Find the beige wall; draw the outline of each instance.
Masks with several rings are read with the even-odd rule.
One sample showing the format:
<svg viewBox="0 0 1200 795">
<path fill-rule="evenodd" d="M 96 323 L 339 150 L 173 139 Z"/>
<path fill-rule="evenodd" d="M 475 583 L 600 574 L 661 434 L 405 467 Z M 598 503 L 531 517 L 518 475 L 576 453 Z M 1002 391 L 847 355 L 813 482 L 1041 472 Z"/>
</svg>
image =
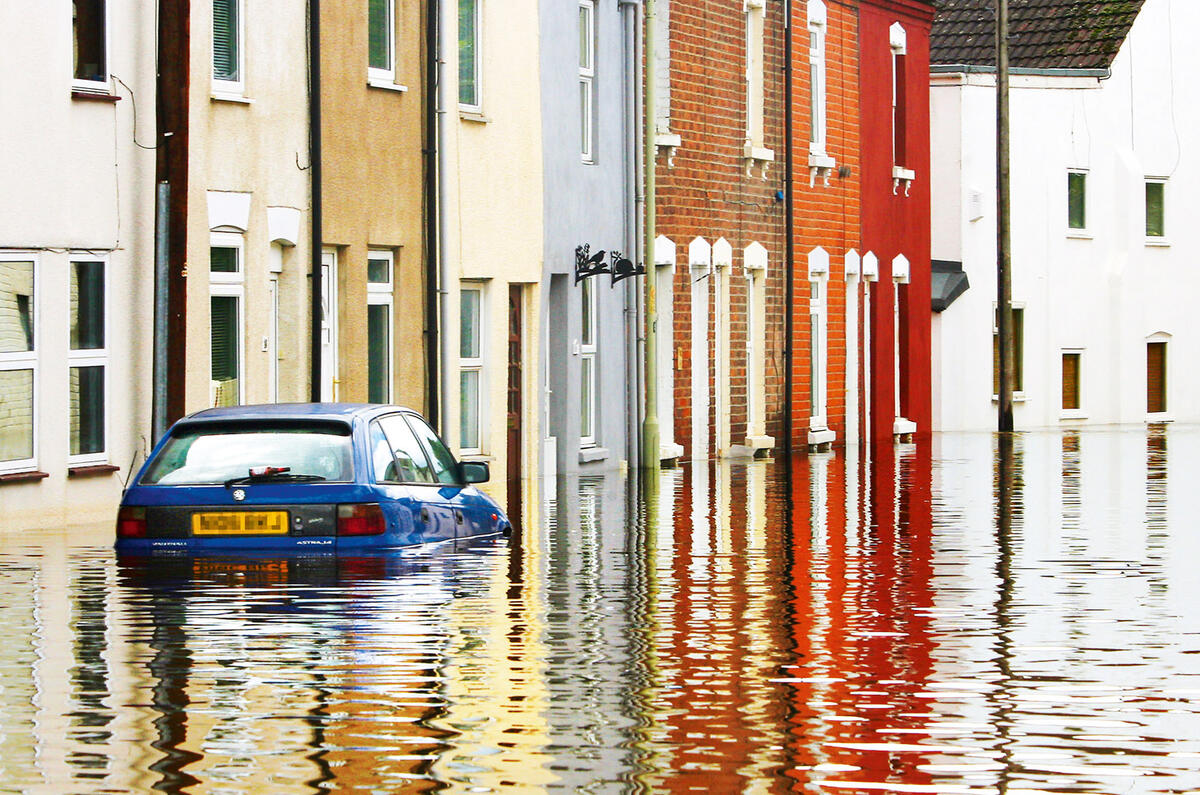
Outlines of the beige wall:
<svg viewBox="0 0 1200 795">
<path fill-rule="evenodd" d="M 286 0 L 257 0 L 243 3 L 244 96 L 240 101 L 213 98 L 211 3 L 192 4 L 190 148 L 188 226 L 187 412 L 210 406 L 210 303 L 209 251 L 211 226 L 222 221 L 209 216 L 209 192 L 249 194 L 250 203 L 243 230 L 225 224 L 224 230 L 243 234 L 244 296 L 242 306 L 244 403 L 269 401 L 269 354 L 262 351 L 263 336 L 269 336 L 269 280 L 272 238 L 268 226 L 268 206 L 300 211 L 299 233 L 283 247 L 283 270 L 279 277 L 281 327 L 277 344 L 280 401 L 308 399 L 308 324 L 309 220 L 308 117 L 305 7 Z"/>
<path fill-rule="evenodd" d="M 323 242 L 338 251 L 339 344 L 338 359 L 339 399 L 346 401 L 367 400 L 367 295 L 366 264 L 369 249 L 390 249 L 395 255 L 393 302 L 393 401 L 423 411 L 425 390 L 423 348 L 424 255 L 423 251 L 422 140 L 423 67 L 422 4 L 413 0 L 396 0 L 395 79 L 392 88 L 367 86 L 367 4 L 358 0 L 336 0 L 322 4 L 321 32 L 322 38 Z"/>
</svg>

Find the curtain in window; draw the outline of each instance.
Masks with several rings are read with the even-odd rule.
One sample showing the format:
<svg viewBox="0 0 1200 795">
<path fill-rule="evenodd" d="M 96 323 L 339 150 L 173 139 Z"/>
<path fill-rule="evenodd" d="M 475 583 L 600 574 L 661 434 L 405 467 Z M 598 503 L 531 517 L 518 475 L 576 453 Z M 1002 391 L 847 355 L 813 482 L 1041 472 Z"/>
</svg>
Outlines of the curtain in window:
<svg viewBox="0 0 1200 795">
<path fill-rule="evenodd" d="M 1165 412 L 1167 408 L 1166 391 L 1166 342 L 1148 342 L 1147 347 L 1147 413 L 1154 413 Z"/>
<path fill-rule="evenodd" d="M 1080 366 L 1080 353 L 1063 353 L 1062 358 L 1062 402 L 1061 409 L 1066 410 L 1076 410 L 1080 408 L 1079 376 Z"/>
<path fill-rule="evenodd" d="M 235 81 L 240 81 L 238 27 L 238 0 L 213 0 L 213 79 Z"/>
<path fill-rule="evenodd" d="M 214 386 L 216 391 L 214 406 L 237 405 L 239 394 L 238 383 L 240 366 L 238 346 L 239 342 L 239 299 L 232 296 L 212 296 L 211 301 L 211 379 L 216 382 Z"/>
</svg>

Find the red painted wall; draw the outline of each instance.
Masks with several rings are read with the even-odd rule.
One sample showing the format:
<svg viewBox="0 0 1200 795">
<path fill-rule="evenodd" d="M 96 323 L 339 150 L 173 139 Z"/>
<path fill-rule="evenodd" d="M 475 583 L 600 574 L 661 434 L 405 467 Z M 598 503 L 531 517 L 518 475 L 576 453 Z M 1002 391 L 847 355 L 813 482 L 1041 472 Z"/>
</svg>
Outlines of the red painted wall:
<svg viewBox="0 0 1200 795">
<path fill-rule="evenodd" d="M 870 438 L 874 441 L 890 440 L 895 413 L 893 310 L 898 290 L 892 279 L 892 259 L 902 253 L 910 262 L 911 282 L 899 286 L 900 414 L 917 424 L 918 434 L 929 434 L 931 417 L 930 178 L 929 123 L 929 36 L 933 10 L 928 4 L 911 0 L 863 0 L 860 9 L 859 48 L 860 66 L 862 166 L 862 247 L 879 257 L 879 281 L 869 286 L 871 293 L 871 419 Z M 889 27 L 898 21 L 906 30 L 905 80 L 907 161 L 904 165 L 916 173 L 907 196 L 893 193 L 892 62 Z"/>
</svg>

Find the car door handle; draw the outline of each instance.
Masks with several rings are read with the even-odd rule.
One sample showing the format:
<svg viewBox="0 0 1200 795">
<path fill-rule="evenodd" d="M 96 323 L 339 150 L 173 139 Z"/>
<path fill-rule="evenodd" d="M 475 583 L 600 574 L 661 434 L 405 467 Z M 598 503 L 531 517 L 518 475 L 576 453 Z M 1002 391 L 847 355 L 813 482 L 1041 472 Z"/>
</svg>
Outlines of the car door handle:
<svg viewBox="0 0 1200 795">
<path fill-rule="evenodd" d="M 463 524 L 463 515 L 461 511 L 456 511 L 454 512 L 456 524 L 461 525 Z"/>
<path fill-rule="evenodd" d="M 429 524 L 429 514 L 428 509 L 422 508 L 420 512 L 420 516 L 422 523 Z"/>
</svg>

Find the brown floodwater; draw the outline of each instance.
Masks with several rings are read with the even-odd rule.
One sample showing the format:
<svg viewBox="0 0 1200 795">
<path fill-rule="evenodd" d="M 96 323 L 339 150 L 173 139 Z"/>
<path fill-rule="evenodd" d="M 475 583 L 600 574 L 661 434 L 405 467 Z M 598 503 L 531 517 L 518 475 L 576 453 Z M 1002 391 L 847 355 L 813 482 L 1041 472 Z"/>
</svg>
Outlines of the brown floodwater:
<svg viewBox="0 0 1200 795">
<path fill-rule="evenodd" d="M 1200 791 L 1200 430 L 1153 430 L 1024 433 L 1002 448 L 992 434 L 939 435 L 927 444 L 776 460 L 723 462 L 664 471 L 655 489 L 618 475 L 526 484 L 526 525 L 517 536 L 370 557 L 116 558 L 109 529 L 54 529 L 0 540 L 0 791 L 49 793 L 448 792 L 1175 793 Z"/>
</svg>

